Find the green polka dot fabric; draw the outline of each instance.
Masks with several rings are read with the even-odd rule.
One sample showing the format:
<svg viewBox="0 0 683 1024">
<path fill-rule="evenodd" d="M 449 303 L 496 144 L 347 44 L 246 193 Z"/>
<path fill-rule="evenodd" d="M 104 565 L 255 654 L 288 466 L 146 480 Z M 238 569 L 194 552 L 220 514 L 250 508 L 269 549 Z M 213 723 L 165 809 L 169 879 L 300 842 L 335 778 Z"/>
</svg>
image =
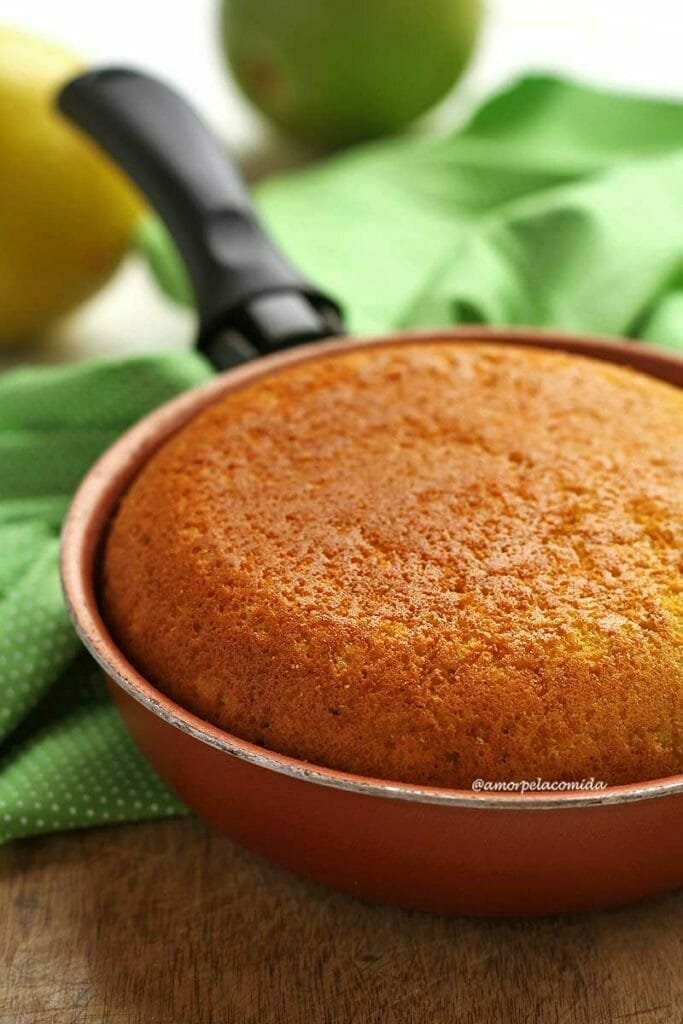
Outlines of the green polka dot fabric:
<svg viewBox="0 0 683 1024">
<path fill-rule="evenodd" d="M 0 377 L 0 841 L 50 831 L 183 813 L 185 809 L 161 782 L 133 745 L 108 697 L 99 669 L 82 649 L 70 623 L 61 590 L 58 567 L 59 530 L 76 485 L 99 454 L 127 428 L 155 406 L 210 377 L 210 369 L 200 356 L 188 352 L 110 362 L 96 361 L 68 367 L 15 370 Z"/>
</svg>

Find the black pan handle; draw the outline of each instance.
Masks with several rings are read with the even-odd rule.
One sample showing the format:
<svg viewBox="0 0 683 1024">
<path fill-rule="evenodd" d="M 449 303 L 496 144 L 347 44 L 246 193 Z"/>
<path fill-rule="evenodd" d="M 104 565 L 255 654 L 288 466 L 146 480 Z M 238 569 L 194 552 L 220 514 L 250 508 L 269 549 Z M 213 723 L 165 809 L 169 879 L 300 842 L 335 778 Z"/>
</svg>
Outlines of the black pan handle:
<svg viewBox="0 0 683 1024">
<path fill-rule="evenodd" d="M 129 68 L 108 68 L 90 71 L 70 81 L 58 96 L 58 108 L 97 142 L 139 187 L 164 222 L 175 241 L 189 273 L 199 314 L 199 347 L 219 369 L 298 343 L 337 335 L 343 331 L 339 306 L 308 282 L 277 249 L 255 217 L 246 188 L 222 145 L 187 102 L 162 82 Z"/>
</svg>

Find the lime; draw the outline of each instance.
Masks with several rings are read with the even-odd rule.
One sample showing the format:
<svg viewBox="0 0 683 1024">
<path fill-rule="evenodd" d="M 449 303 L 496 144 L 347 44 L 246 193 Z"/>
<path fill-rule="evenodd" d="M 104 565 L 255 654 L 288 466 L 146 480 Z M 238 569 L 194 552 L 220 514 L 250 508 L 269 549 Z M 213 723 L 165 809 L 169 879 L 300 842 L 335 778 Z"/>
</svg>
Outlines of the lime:
<svg viewBox="0 0 683 1024">
<path fill-rule="evenodd" d="M 460 76 L 471 55 L 482 17 L 482 0 L 317 0 L 223 0 L 223 37 L 226 54 L 237 81 L 247 96 L 272 122 L 300 139 L 318 144 L 340 145 L 394 132 L 429 109 L 448 92 Z"/>
</svg>

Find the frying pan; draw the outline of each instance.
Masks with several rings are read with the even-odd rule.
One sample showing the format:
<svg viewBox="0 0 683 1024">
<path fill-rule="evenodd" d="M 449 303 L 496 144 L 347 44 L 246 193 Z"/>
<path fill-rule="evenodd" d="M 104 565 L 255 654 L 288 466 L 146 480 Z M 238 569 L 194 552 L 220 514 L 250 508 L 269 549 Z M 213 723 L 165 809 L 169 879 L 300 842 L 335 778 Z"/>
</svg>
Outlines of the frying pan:
<svg viewBox="0 0 683 1024">
<path fill-rule="evenodd" d="M 253 851 L 303 875 L 370 900 L 426 910 L 478 914 L 528 915 L 611 907 L 683 885 L 683 776 L 591 791 L 556 793 L 481 793 L 415 785 L 349 774 L 294 759 L 249 743 L 206 722 L 170 700 L 138 672 L 112 640 L 98 608 L 97 577 L 100 548 L 117 501 L 149 457 L 164 441 L 214 400 L 284 368 L 335 353 L 399 343 L 478 340 L 564 350 L 624 364 L 683 388 L 683 362 L 673 355 L 627 342 L 568 336 L 529 329 L 458 328 L 365 339 L 343 339 L 340 308 L 291 267 L 254 218 L 245 189 L 219 144 L 186 103 L 163 84 L 131 70 L 109 69 L 87 73 L 67 85 L 59 99 L 61 110 L 95 139 L 124 168 L 153 204 L 172 234 L 189 271 L 199 314 L 199 347 L 221 372 L 212 381 L 175 399 L 149 415 L 109 449 L 89 473 L 74 498 L 63 532 L 61 563 L 63 584 L 74 625 L 88 650 L 103 668 L 113 699 L 138 746 L 168 785 L 202 818 Z"/>
</svg>

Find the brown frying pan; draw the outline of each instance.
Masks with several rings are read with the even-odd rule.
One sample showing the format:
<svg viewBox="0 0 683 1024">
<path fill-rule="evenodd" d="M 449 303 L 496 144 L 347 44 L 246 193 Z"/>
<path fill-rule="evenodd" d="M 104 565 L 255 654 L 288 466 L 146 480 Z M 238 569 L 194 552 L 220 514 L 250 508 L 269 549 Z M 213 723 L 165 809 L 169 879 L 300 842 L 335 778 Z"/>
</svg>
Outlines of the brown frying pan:
<svg viewBox="0 0 683 1024">
<path fill-rule="evenodd" d="M 159 408 L 122 437 L 93 467 L 75 497 L 62 535 L 62 578 L 72 618 L 85 645 L 105 671 L 113 697 L 136 743 L 161 776 L 194 812 L 247 847 L 299 873 L 368 899 L 421 909 L 478 914 L 538 914 L 613 906 L 683 885 L 683 775 L 592 792 L 496 794 L 425 787 L 353 775 L 307 763 L 258 747 L 211 725 L 171 701 L 135 670 L 112 640 L 97 605 L 98 554 L 116 503 L 150 455 L 171 435 L 216 398 L 290 365 L 357 348 L 435 340 L 482 340 L 564 350 L 624 364 L 683 388 L 683 362 L 671 354 L 625 342 L 567 336 L 528 329 L 461 328 L 352 340 L 328 340 L 342 331 L 338 306 L 302 279 L 273 247 L 255 221 L 246 194 L 223 152 L 189 107 L 163 85 L 131 71 L 111 70 L 87 74 L 68 85 L 60 98 L 60 107 L 108 150 L 149 197 L 169 227 L 186 262 L 195 291 L 200 318 L 200 349 L 225 373 Z"/>
</svg>

